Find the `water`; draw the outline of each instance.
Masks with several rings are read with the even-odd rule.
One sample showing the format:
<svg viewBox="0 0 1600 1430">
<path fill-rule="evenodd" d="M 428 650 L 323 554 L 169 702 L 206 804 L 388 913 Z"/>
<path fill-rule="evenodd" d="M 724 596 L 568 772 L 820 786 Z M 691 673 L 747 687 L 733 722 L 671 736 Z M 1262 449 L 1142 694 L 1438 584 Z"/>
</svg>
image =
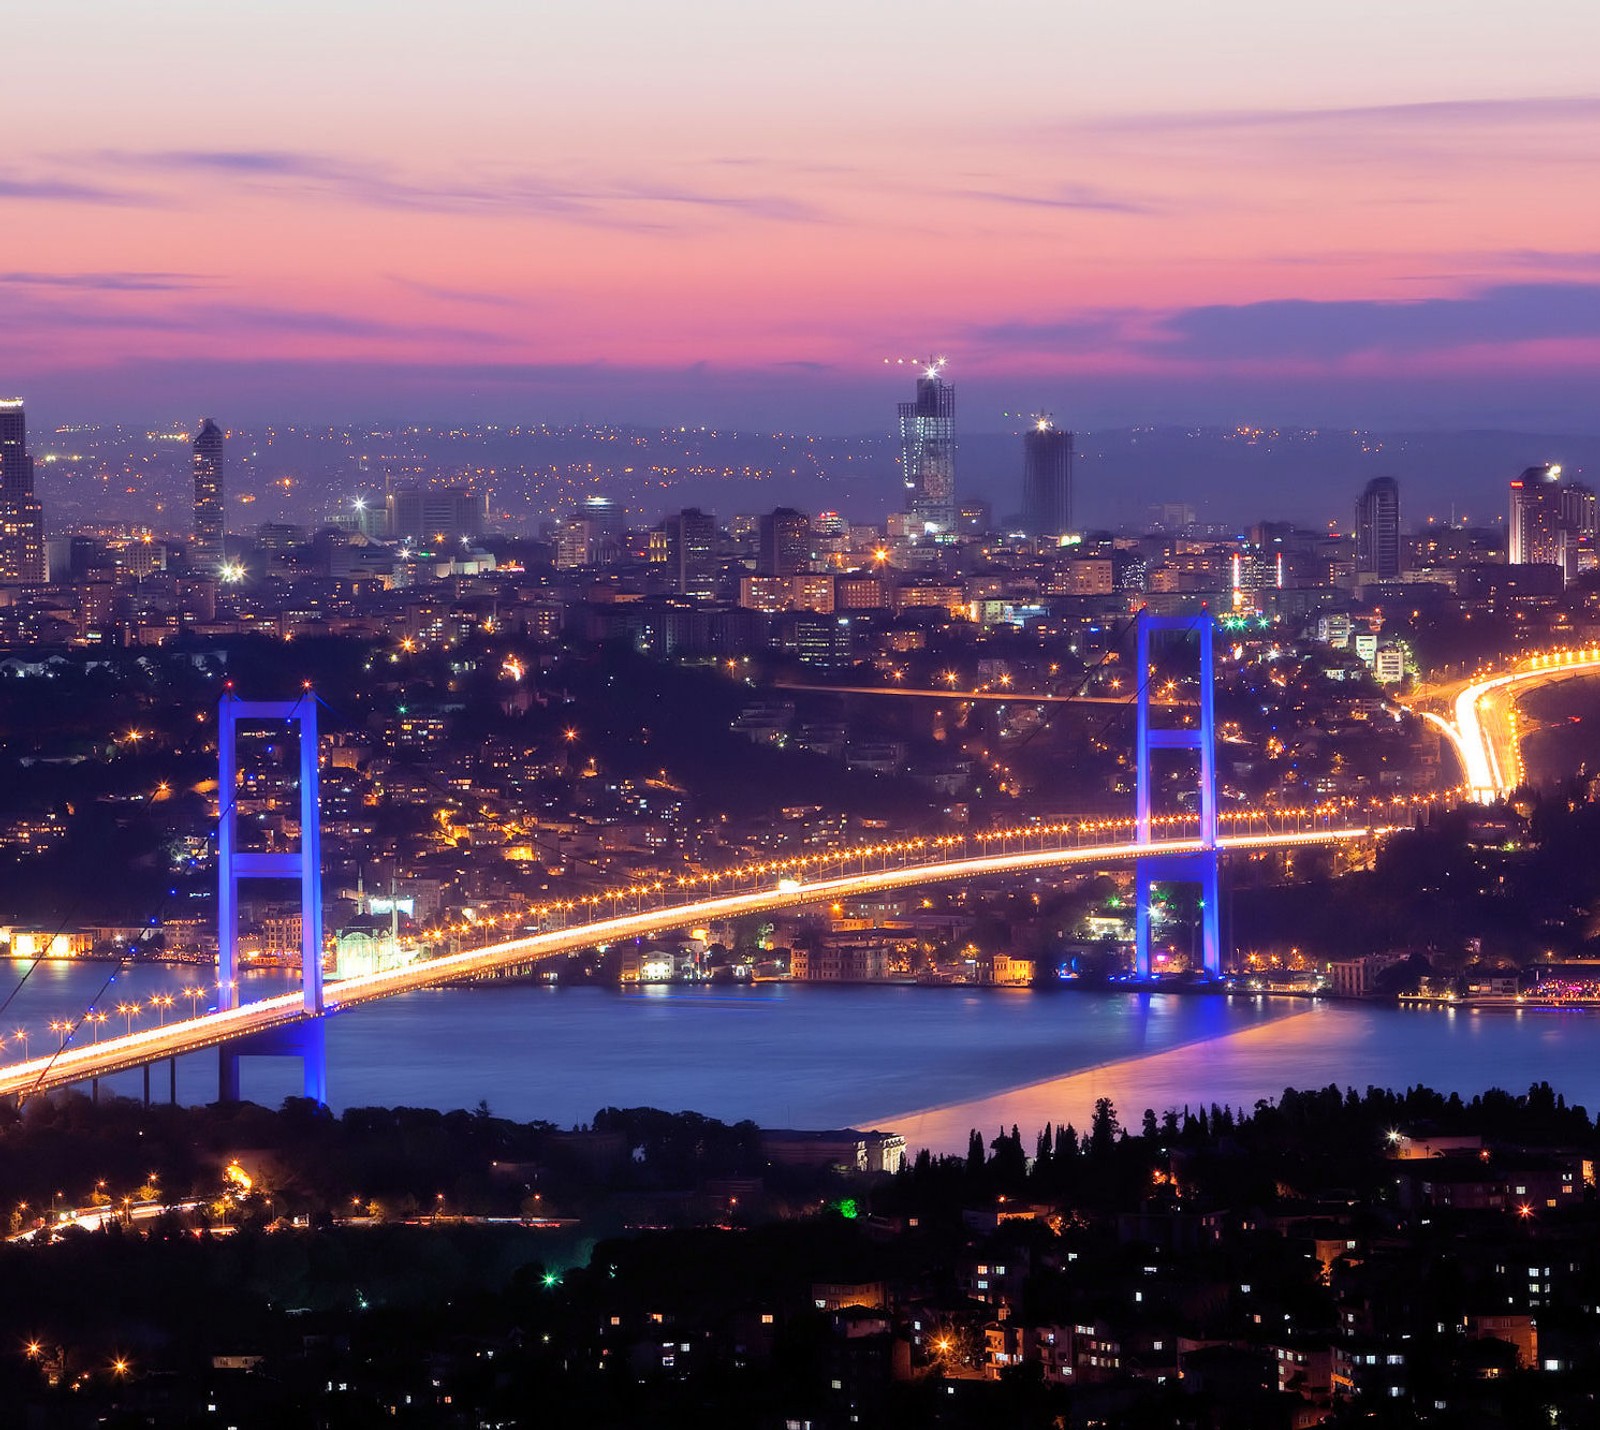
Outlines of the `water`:
<svg viewBox="0 0 1600 1430">
<path fill-rule="evenodd" d="M 1425 1084 L 1469 1095 L 1495 1085 L 1518 1091 L 1547 1078 L 1572 1101 L 1600 1109 L 1600 1013 L 1423 1009 L 1283 1000 L 1049 991 L 763 985 L 749 988 L 666 986 L 626 991 L 501 982 L 418 992 L 333 1018 L 327 1024 L 329 1098 L 336 1107 L 377 1104 L 469 1107 L 484 1099 L 500 1115 L 573 1125 L 605 1106 L 649 1105 L 777 1126 L 894 1128 L 915 1145 L 964 1150 L 969 1129 L 1018 1125 L 1029 1135 L 1048 1120 L 1086 1126 L 1095 1098 L 1108 1095 L 1135 1125 L 1144 1109 L 1220 1103 L 1247 1106 L 1286 1087 Z M 18 988 L 24 964 L 0 965 L 0 1029 L 8 1061 L 21 1053 L 12 1028 L 27 1026 L 34 1056 L 55 1046 L 46 1021 L 80 1012 L 94 998 L 111 1013 L 102 1037 L 127 1025 L 113 1007 L 160 992 L 180 993 L 174 1017 L 191 1006 L 179 990 L 197 984 L 203 970 L 145 965 L 124 971 L 108 986 L 111 964 L 44 963 Z M 297 1066 L 284 1059 L 246 1061 L 243 1095 L 270 1105 L 301 1089 Z M 177 1093 L 186 1102 L 216 1097 L 217 1061 L 213 1052 L 180 1061 Z M 293 988 L 292 975 L 263 974 L 249 980 L 246 998 Z M 139 1072 L 105 1080 L 105 1087 L 129 1095 L 143 1090 Z M 168 1090 L 165 1068 L 152 1075 L 155 1096 Z"/>
</svg>

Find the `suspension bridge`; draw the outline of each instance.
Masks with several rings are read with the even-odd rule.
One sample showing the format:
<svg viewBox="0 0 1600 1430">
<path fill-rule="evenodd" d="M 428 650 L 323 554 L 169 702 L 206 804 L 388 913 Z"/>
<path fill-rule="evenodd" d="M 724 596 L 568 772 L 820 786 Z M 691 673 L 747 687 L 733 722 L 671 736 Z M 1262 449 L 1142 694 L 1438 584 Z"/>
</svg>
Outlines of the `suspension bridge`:
<svg viewBox="0 0 1600 1430">
<path fill-rule="evenodd" d="M 1280 851 L 1377 839 L 1412 824 L 1424 799 L 1399 797 L 1366 803 L 1345 799 L 1297 810 L 1219 810 L 1216 788 L 1211 619 L 1154 617 L 1145 613 L 1138 622 L 1139 670 L 1149 672 L 1152 642 L 1172 634 L 1198 638 L 1198 718 L 1163 724 L 1147 677 L 1135 691 L 1135 808 L 1132 815 L 898 840 L 747 863 L 732 869 L 659 880 L 533 907 L 505 937 L 492 922 L 454 929 L 452 938 L 481 937 L 481 946 L 453 949 L 402 967 L 323 983 L 316 701 L 246 702 L 225 694 L 219 726 L 219 954 L 215 1006 L 191 1016 L 81 1045 L 73 1041 L 85 1020 L 64 1028 L 60 1044 L 47 1054 L 0 1066 L 0 1095 L 22 1097 L 215 1048 L 222 1049 L 222 1094 L 237 1096 L 239 1053 L 300 1051 L 309 1095 L 326 1097 L 320 1055 L 301 1034 L 321 1032 L 325 1016 L 432 986 L 492 975 L 595 948 L 743 915 L 830 904 L 846 898 L 915 887 L 1131 863 L 1135 866 L 1135 976 L 1150 980 L 1150 891 L 1157 882 L 1199 885 L 1203 973 L 1221 976 L 1219 861 L 1223 854 Z M 299 727 L 302 846 L 293 854 L 240 851 L 231 792 L 238 778 L 234 739 L 240 723 L 285 722 Z M 238 883 L 248 877 L 293 880 L 300 885 L 303 935 L 301 988 L 295 993 L 239 1004 Z M 1156 814 L 1152 753 L 1175 750 L 1192 756 L 1197 767 L 1192 814 Z M 1464 688 L 1458 700 L 1477 710 L 1485 684 L 1499 690 L 1520 680 L 1553 677 L 1546 666 Z M 1600 667 L 1600 652 L 1578 653 L 1561 669 L 1575 673 Z M 1471 748 L 1470 724 L 1455 729 L 1456 748 Z M 1463 757 L 1476 792 L 1477 765 Z"/>
</svg>

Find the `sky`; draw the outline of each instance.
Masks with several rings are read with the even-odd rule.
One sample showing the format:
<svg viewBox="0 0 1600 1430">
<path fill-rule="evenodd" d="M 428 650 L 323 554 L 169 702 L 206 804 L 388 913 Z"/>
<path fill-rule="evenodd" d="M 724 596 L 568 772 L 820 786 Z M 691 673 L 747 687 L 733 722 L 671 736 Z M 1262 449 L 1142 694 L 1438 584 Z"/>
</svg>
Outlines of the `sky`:
<svg viewBox="0 0 1600 1430">
<path fill-rule="evenodd" d="M 1600 78 L 1600 7 L 1587 0 L 1339 0 L 1142 0 L 1092 6 L 1068 0 L 807 0 L 516 0 L 237 0 L 21 0 L 7 10 L 0 135 L 0 387 L 60 420 L 216 413 L 229 420 L 357 419 L 709 422 L 764 430 L 863 431 L 884 428 L 909 379 L 892 359 L 946 355 L 964 426 L 1000 431 L 1007 412 L 1042 407 L 1080 428 L 1165 422 L 1600 431 Z"/>
</svg>

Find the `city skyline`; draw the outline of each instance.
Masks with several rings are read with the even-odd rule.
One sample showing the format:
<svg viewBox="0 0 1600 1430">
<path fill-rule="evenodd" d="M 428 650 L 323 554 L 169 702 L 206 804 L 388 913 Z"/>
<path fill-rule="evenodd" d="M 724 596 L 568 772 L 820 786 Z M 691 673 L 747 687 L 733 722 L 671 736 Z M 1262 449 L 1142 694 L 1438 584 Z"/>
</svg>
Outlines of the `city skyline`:
<svg viewBox="0 0 1600 1430">
<path fill-rule="evenodd" d="M 791 14 L 614 3 L 546 17 L 478 3 L 448 32 L 405 5 L 375 28 L 361 6 L 326 15 L 290 5 L 265 20 L 181 3 L 138 18 L 82 2 L 10 20 L 14 82 L 0 106 L 20 141 L 0 170 L 0 201 L 15 219 L 6 272 L 10 388 L 45 408 L 114 418 L 161 409 L 230 411 L 241 422 L 294 411 L 318 418 L 398 415 L 431 398 L 439 416 L 687 421 L 848 432 L 872 429 L 888 388 L 882 358 L 934 346 L 952 357 L 970 430 L 993 430 L 1003 412 L 1046 401 L 1074 427 L 1150 421 L 1513 426 L 1532 431 L 1593 431 L 1600 258 L 1573 236 L 1595 231 L 1596 201 L 1585 183 L 1600 106 L 1587 65 L 1600 22 L 1586 7 L 1549 0 L 1510 16 L 1483 4 L 1438 15 L 1319 5 L 1287 14 L 1253 3 L 1140 18 L 1011 3 L 981 16 L 937 4 L 909 31 L 894 11 L 816 6 Z M 198 33 L 229 63 L 158 81 Z"/>
</svg>

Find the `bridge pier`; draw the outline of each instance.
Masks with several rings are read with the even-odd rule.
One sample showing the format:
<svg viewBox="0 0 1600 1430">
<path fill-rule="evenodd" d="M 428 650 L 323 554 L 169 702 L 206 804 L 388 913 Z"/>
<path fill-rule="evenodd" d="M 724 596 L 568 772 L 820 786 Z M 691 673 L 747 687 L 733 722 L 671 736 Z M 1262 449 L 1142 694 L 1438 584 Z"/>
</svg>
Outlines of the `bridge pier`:
<svg viewBox="0 0 1600 1430">
<path fill-rule="evenodd" d="M 218 1100 L 222 1102 L 242 1102 L 241 1062 L 245 1057 L 295 1057 L 301 1061 L 303 1097 L 325 1104 L 327 1100 L 327 1086 L 325 1022 L 319 1018 L 302 1023 L 257 1034 L 219 1046 Z"/>
<path fill-rule="evenodd" d="M 1139 854 L 1135 868 L 1135 975 L 1142 982 L 1152 978 L 1150 897 L 1153 884 L 1160 882 L 1186 882 L 1200 885 L 1203 971 L 1208 978 L 1221 977 L 1220 890 L 1215 755 L 1213 621 L 1208 611 L 1197 617 L 1157 617 L 1142 609 L 1137 617 L 1136 770 L 1135 843 L 1146 847 L 1152 843 L 1154 777 L 1151 765 L 1152 751 L 1172 749 L 1197 752 L 1199 760 L 1197 783 L 1200 849 L 1196 852 Z M 1199 640 L 1199 728 L 1153 728 L 1151 718 L 1151 636 L 1163 632 L 1197 633 Z"/>
</svg>

